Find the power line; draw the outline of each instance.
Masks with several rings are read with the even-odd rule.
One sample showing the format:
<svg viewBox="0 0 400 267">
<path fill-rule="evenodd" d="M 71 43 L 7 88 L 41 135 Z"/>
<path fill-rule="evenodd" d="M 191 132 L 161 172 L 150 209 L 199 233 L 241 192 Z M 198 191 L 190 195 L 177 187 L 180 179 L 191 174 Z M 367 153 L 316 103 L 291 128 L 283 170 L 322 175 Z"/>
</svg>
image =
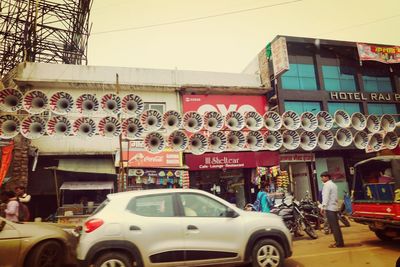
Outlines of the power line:
<svg viewBox="0 0 400 267">
<path fill-rule="evenodd" d="M 315 35 L 315 37 L 320 37 L 329 34 L 338 32 L 347 30 L 364 26 L 376 23 L 383 21 L 392 19 L 398 17 L 400 17 L 400 14 L 397 14 L 392 16 L 378 19 L 368 22 L 357 24 L 346 27 L 345 27 L 331 31 L 322 33 Z"/>
<path fill-rule="evenodd" d="M 269 8 L 279 6 L 290 4 L 303 1 L 304 0 L 291 0 L 293 1 L 289 1 L 275 4 L 261 6 L 253 8 L 244 9 L 233 11 L 216 14 L 192 18 L 178 20 L 167 22 L 147 25 L 134 27 L 125 28 L 99 32 L 93 33 L 91 34 L 93 35 L 110 33 L 126 31 L 138 30 L 143 29 L 156 27 L 183 23 L 196 21 L 203 20 L 211 18 L 220 17 L 235 14 L 249 12 L 261 9 Z"/>
</svg>

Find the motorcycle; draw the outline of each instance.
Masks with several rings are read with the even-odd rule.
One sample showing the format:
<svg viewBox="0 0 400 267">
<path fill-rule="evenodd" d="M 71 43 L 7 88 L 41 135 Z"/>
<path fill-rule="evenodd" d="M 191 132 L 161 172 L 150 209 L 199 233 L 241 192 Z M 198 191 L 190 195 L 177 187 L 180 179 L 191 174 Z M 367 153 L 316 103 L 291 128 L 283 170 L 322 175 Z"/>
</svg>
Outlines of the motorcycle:
<svg viewBox="0 0 400 267">
<path fill-rule="evenodd" d="M 320 230 L 322 225 L 324 222 L 324 216 L 321 214 L 320 209 L 317 202 L 312 201 L 311 199 L 306 197 L 300 201 L 300 205 L 299 207 L 301 211 L 303 211 L 304 215 L 309 222 L 313 225 L 314 229 L 319 230 Z"/>
<path fill-rule="evenodd" d="M 289 204 L 285 203 L 285 198 L 283 198 L 282 203 L 272 209 L 271 208 L 271 213 L 277 214 L 277 215 L 281 216 L 286 226 L 295 237 L 301 235 L 302 230 L 309 236 L 313 239 L 319 238 L 312 224 L 308 220 L 305 216 L 303 211 L 300 209 L 300 205 L 297 201 L 293 201 Z"/>
</svg>

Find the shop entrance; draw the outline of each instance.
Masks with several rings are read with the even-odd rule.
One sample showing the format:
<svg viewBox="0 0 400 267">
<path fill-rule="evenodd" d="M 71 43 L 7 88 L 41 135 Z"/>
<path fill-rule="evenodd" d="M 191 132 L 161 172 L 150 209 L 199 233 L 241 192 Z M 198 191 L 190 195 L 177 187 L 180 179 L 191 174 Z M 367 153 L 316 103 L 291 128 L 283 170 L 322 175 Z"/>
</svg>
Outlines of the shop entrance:
<svg viewBox="0 0 400 267">
<path fill-rule="evenodd" d="M 244 207 L 249 196 L 246 197 L 246 192 L 249 192 L 250 182 L 250 176 L 246 174 L 251 172 L 251 170 L 241 169 L 217 169 L 219 170 L 197 171 L 190 171 L 190 188 L 194 188 L 203 190 L 209 192 L 218 196 L 235 205 L 240 208 L 244 208 Z M 244 178 L 249 177 L 246 179 Z"/>
</svg>

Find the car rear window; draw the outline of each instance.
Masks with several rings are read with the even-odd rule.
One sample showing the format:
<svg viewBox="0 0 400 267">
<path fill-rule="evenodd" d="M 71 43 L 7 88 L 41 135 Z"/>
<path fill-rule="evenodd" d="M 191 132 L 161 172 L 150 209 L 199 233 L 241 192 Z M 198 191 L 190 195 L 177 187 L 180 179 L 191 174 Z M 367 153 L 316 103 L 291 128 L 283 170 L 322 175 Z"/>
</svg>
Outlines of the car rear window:
<svg viewBox="0 0 400 267">
<path fill-rule="evenodd" d="M 94 211 L 92 214 L 92 215 L 96 214 L 102 210 L 110 201 L 108 198 L 102 202 Z"/>
</svg>

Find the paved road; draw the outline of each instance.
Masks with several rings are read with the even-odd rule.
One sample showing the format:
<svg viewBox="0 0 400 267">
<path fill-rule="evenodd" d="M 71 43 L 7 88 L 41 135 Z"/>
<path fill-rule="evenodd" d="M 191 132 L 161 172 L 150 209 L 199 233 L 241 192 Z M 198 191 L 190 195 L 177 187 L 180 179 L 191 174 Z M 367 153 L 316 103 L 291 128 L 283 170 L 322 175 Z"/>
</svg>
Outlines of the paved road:
<svg viewBox="0 0 400 267">
<path fill-rule="evenodd" d="M 400 255 L 400 240 L 389 242 L 384 242 L 379 240 L 374 233 L 369 230 L 367 226 L 351 222 L 351 227 L 341 227 L 345 243 L 345 248 L 327 248 L 333 241 L 333 235 L 324 235 L 323 231 L 318 231 L 319 238 L 314 240 L 305 235 L 305 236 L 295 239 L 293 243 L 293 256 L 285 261 L 283 267 L 400 267 L 396 266 L 396 262 Z M 220 267 L 240 267 L 229 265 L 217 265 Z"/>
<path fill-rule="evenodd" d="M 323 234 L 323 232 L 318 232 L 320 238 L 312 240 L 305 236 L 294 241 L 293 256 L 285 261 L 284 267 L 348 267 L 396 267 L 396 262 L 400 255 L 400 240 L 389 242 L 380 241 L 366 226 L 352 222 L 351 227 L 345 227 L 341 228 L 343 233 L 345 244 L 345 248 L 328 248 L 329 244 L 333 243 L 333 236 Z"/>
</svg>

